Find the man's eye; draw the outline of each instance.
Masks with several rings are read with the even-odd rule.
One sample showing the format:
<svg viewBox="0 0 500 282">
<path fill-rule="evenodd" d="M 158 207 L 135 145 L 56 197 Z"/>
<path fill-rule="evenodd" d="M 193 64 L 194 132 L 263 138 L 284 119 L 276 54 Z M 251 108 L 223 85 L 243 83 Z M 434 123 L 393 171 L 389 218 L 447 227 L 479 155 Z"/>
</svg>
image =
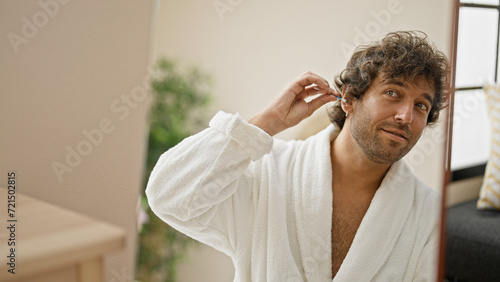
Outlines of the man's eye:
<svg viewBox="0 0 500 282">
<path fill-rule="evenodd" d="M 398 95 L 395 91 L 389 90 L 385 92 L 387 93 L 386 94 L 389 96 L 394 97 L 398 96 Z"/>
<path fill-rule="evenodd" d="M 427 111 L 428 107 L 426 104 L 422 103 L 420 103 L 416 104 L 417 107 L 423 110 Z"/>
</svg>

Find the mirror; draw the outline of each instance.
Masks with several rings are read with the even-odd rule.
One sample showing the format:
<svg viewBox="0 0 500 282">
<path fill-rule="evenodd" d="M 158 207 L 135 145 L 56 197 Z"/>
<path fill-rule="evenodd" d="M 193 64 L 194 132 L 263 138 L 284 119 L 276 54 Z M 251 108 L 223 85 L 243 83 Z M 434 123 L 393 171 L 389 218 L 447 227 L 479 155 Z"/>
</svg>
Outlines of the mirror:
<svg viewBox="0 0 500 282">
<path fill-rule="evenodd" d="M 360 44 L 382 38 L 388 31 L 405 30 L 422 30 L 449 57 L 451 51 L 453 1 L 422 1 L 391 0 L 371 1 L 255 1 L 229 0 L 201 1 L 191 0 L 187 1 L 162 1 L 158 7 L 152 50 L 153 58 L 170 57 L 189 64 L 193 64 L 213 74 L 215 100 L 211 110 L 213 114 L 219 110 L 234 113 L 238 112 L 245 120 L 264 108 L 275 95 L 289 82 L 303 72 L 310 70 L 323 76 L 332 84 L 335 75 L 342 71 L 355 47 Z M 425 183 L 441 193 L 444 181 L 445 145 L 447 138 L 447 113 L 442 113 L 440 123 L 427 129 L 416 146 L 405 158 L 417 176 Z M 232 261 L 212 250 L 199 247 L 179 269 L 180 280 L 191 281 L 207 280 L 220 281 L 232 281 Z M 303 139 L 329 124 L 324 109 L 320 109 L 312 117 L 293 128 L 280 133 L 277 137 L 284 139 Z"/>
<path fill-rule="evenodd" d="M 497 103 L 500 91 L 498 85 L 499 55 L 498 42 L 500 17 L 498 11 L 500 7 L 498 0 L 479 0 L 475 1 L 460 1 L 457 31 L 456 74 L 453 110 L 453 136 L 451 144 L 451 178 L 446 193 L 446 277 L 447 281 L 500 281 L 500 257 L 498 237 L 500 233 L 500 194 L 498 172 L 498 110 Z"/>
</svg>

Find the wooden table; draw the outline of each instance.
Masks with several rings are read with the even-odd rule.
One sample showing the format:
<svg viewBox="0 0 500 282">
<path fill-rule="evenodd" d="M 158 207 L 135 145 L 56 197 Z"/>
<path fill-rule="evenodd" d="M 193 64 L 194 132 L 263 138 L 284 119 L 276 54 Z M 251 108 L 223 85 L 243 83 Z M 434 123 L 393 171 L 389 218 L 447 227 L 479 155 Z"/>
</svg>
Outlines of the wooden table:
<svg viewBox="0 0 500 282">
<path fill-rule="evenodd" d="M 103 281 L 103 257 L 105 253 L 123 248 L 124 244 L 124 232 L 116 227 L 77 213 L 33 198 L 19 193 L 15 193 L 15 214 L 13 218 L 9 217 L 7 196 L 8 192 L 6 188 L 0 188 L 0 281 L 48 281 L 55 282 L 59 281 L 96 282 Z M 15 274 L 8 273 L 10 267 L 7 263 L 11 260 L 7 256 L 11 255 L 9 240 L 15 234 Z M 16 228 L 11 228 L 13 223 Z"/>
</svg>

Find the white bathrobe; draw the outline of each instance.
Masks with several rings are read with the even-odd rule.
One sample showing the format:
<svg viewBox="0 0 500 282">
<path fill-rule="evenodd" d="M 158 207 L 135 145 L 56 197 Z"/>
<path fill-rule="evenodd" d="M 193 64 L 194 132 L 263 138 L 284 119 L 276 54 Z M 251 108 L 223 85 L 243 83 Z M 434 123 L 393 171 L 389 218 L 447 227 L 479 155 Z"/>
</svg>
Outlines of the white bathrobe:
<svg viewBox="0 0 500 282">
<path fill-rule="evenodd" d="M 260 129 L 247 123 L 240 116 L 220 112 L 211 120 L 209 128 L 184 140 L 161 156 L 150 177 L 146 192 L 152 210 L 165 222 L 182 232 L 227 254 L 232 258 L 235 268 L 235 281 L 332 281 L 331 264 L 332 182 L 332 172 L 330 156 L 330 143 L 338 134 L 338 129 L 333 125 L 305 141 L 285 141 L 274 139 Z M 437 193 L 416 179 L 402 160 L 392 165 L 375 195 L 359 227 L 349 251 L 333 281 L 436 281 L 438 242 L 438 229 L 439 201 Z"/>
</svg>

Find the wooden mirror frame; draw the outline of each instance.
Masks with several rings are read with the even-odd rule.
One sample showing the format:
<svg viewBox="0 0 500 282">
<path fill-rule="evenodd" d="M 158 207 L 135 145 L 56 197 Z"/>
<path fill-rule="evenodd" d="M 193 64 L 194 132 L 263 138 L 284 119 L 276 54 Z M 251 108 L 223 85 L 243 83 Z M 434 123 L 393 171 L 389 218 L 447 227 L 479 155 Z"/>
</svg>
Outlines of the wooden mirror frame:
<svg viewBox="0 0 500 282">
<path fill-rule="evenodd" d="M 444 164 L 442 192 L 441 203 L 440 243 L 439 250 L 438 274 L 437 281 L 444 281 L 445 277 L 446 243 L 446 230 L 447 206 L 446 208 L 447 191 L 451 176 L 451 156 L 452 144 L 453 124 L 454 102 L 454 95 L 455 83 L 457 48 L 458 30 L 459 10 L 460 0 L 453 0 L 452 25 L 450 43 L 450 71 L 449 98 L 448 111 L 446 125 L 446 137 L 444 155 Z"/>
</svg>

